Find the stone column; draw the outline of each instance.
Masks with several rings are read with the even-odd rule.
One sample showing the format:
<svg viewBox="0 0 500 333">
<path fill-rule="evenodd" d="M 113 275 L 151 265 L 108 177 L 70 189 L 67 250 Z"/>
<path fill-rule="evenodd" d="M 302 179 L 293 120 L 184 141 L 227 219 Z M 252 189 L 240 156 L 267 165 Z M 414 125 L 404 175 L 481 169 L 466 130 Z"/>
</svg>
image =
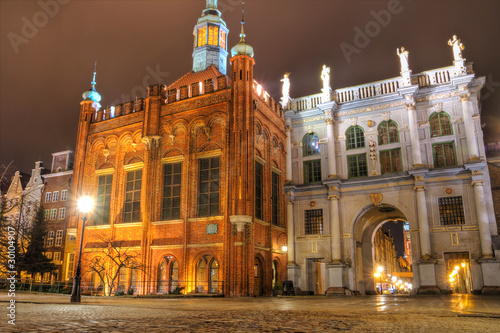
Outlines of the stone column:
<svg viewBox="0 0 500 333">
<path fill-rule="evenodd" d="M 462 104 L 464 125 L 466 134 L 468 148 L 469 154 L 469 161 L 479 161 L 479 151 L 477 139 L 474 129 L 474 123 L 472 119 L 473 108 L 472 103 L 470 100 L 470 94 L 467 93 L 460 96 L 460 99 Z"/>
<path fill-rule="evenodd" d="M 417 117 L 416 110 L 416 103 L 411 103 L 407 105 L 409 120 L 409 125 L 411 141 L 412 148 L 413 168 L 417 168 L 422 166 L 422 162 L 420 149 L 420 145 L 418 131 Z"/>
<path fill-rule="evenodd" d="M 331 254 L 332 262 L 341 262 L 341 240 L 340 229 L 339 206 L 339 197 L 336 195 L 332 195 L 328 197 L 330 200 L 330 222 L 331 236 L 332 234 L 331 241 Z"/>
<path fill-rule="evenodd" d="M 493 257 L 492 242 L 491 233 L 489 227 L 489 223 L 488 216 L 485 199 L 484 190 L 484 181 L 480 180 L 472 181 L 472 185 L 474 189 L 477 216 L 478 218 L 478 225 L 480 236 L 481 249 L 483 258 L 489 258 Z"/>
<path fill-rule="evenodd" d="M 331 118 L 327 118 L 329 119 L 326 119 L 327 128 L 328 148 L 328 170 L 329 174 L 328 178 L 336 178 L 336 162 L 335 141 L 334 134 L 333 119 Z"/>
<path fill-rule="evenodd" d="M 417 186 L 413 189 L 416 191 L 417 201 L 417 206 L 419 230 L 419 234 L 421 255 L 422 259 L 427 259 L 431 257 L 431 252 L 430 231 L 429 227 L 426 201 L 425 190 L 425 186 Z"/>
<path fill-rule="evenodd" d="M 291 265 L 295 265 L 295 253 L 294 249 L 295 241 L 294 231 L 293 210 L 293 202 L 289 201 L 287 203 L 287 229 L 288 249 L 287 253 L 288 257 L 288 264 Z"/>
<path fill-rule="evenodd" d="M 291 124 L 287 124 L 286 127 L 286 166 L 285 181 L 287 182 L 291 182 L 292 180 L 292 154 L 291 133 L 291 128 L 292 130 Z"/>
</svg>

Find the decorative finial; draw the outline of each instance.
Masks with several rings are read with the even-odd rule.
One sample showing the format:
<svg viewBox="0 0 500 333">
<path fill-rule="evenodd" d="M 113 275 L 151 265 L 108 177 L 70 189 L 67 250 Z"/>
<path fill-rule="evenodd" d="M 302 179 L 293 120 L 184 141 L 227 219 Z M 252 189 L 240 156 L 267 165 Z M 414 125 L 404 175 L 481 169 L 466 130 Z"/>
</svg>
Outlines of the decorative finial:
<svg viewBox="0 0 500 333">
<path fill-rule="evenodd" d="M 96 72 L 97 60 L 95 60 L 95 63 L 93 75 L 93 79 L 91 83 L 92 87 L 92 90 L 95 90 L 96 80 Z"/>
<path fill-rule="evenodd" d="M 241 31 L 240 38 L 241 36 L 240 42 L 244 42 L 246 40 L 244 39 L 246 36 L 244 32 L 245 16 L 244 18 L 245 13 L 244 6 L 244 1 L 242 1 L 242 19 L 241 23 L 242 27 L 241 26 Z"/>
</svg>

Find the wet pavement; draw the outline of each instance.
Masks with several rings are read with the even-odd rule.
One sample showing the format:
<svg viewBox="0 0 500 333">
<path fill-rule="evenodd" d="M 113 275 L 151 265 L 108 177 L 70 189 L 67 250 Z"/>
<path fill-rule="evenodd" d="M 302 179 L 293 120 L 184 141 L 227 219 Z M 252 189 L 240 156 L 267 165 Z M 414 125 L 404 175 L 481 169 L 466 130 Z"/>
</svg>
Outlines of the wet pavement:
<svg viewBox="0 0 500 333">
<path fill-rule="evenodd" d="M 410 332 L 500 332 L 500 296 L 453 295 L 433 296 L 375 296 L 329 297 L 322 296 L 300 297 L 224 298 L 134 298 L 112 297 L 82 297 L 82 304 L 69 304 L 69 295 L 31 294 L 16 294 L 15 326 L 8 323 L 9 299 L 6 293 L 0 293 L 0 306 L 2 314 L 0 324 L 0 332 L 189 332 L 330 332 L 334 331 L 371 332 L 401 331 Z"/>
</svg>

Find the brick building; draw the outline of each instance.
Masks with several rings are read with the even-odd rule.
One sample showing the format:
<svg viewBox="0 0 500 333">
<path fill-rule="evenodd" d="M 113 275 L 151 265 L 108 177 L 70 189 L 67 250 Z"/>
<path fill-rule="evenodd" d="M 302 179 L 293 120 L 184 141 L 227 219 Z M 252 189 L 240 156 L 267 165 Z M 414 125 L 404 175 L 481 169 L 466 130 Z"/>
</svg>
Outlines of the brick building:
<svg viewBox="0 0 500 333">
<path fill-rule="evenodd" d="M 254 62 L 253 48 L 246 43 L 242 23 L 241 40 L 231 51 L 230 66 L 226 76 L 227 42 L 228 30 L 215 1 L 209 1 L 197 23 L 194 32 L 193 70 L 169 86 L 150 85 L 146 98 L 104 109 L 98 104 L 101 98 L 95 89 L 95 72 L 91 90 L 85 92 L 81 104 L 74 173 L 75 199 L 87 193 L 96 199 L 97 204 L 90 216 L 84 233 L 82 271 L 83 283 L 98 284 L 99 277 L 89 271 L 89 265 L 107 246 L 103 239 L 120 241 L 120 248 L 140 254 L 138 265 L 122 269 L 116 282 L 118 288 L 141 294 L 164 293 L 174 291 L 176 287 L 184 287 L 184 293 L 216 293 L 233 296 L 270 295 L 275 280 L 283 280 L 286 272 L 286 257 L 281 248 L 286 242 L 284 191 L 285 149 L 285 127 L 282 109 L 253 78 Z M 80 234 L 82 225 L 75 206 L 70 209 L 70 231 Z"/>
<path fill-rule="evenodd" d="M 42 206 L 44 210 L 44 216 L 47 221 L 47 235 L 45 239 L 46 255 L 57 267 L 56 271 L 51 274 L 47 274 L 42 278 L 46 281 L 50 280 L 55 281 L 65 281 L 73 278 L 73 266 L 70 262 L 74 262 L 74 249 L 76 242 L 76 234 L 67 234 L 68 220 L 68 209 L 71 196 L 71 182 L 73 174 L 73 152 L 69 150 L 51 154 L 53 155 L 52 166 L 50 172 L 43 175 L 44 183 L 44 190 L 42 194 Z"/>
</svg>

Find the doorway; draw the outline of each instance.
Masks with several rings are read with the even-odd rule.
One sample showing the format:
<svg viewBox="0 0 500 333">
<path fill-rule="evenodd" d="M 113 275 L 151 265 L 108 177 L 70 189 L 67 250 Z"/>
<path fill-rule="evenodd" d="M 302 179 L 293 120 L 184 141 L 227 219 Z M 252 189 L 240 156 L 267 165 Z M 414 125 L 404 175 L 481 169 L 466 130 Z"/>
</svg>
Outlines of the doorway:
<svg viewBox="0 0 500 333">
<path fill-rule="evenodd" d="M 307 276 L 306 278 L 308 290 L 311 294 L 318 295 L 324 295 L 326 291 L 325 262 L 325 258 L 307 258 L 306 261 L 306 272 Z"/>
<path fill-rule="evenodd" d="M 457 293 L 470 294 L 472 289 L 472 285 L 469 254 L 468 252 L 450 252 L 448 253 L 444 253 L 444 257 L 446 265 L 448 277 L 449 288 L 453 293 Z"/>
</svg>

